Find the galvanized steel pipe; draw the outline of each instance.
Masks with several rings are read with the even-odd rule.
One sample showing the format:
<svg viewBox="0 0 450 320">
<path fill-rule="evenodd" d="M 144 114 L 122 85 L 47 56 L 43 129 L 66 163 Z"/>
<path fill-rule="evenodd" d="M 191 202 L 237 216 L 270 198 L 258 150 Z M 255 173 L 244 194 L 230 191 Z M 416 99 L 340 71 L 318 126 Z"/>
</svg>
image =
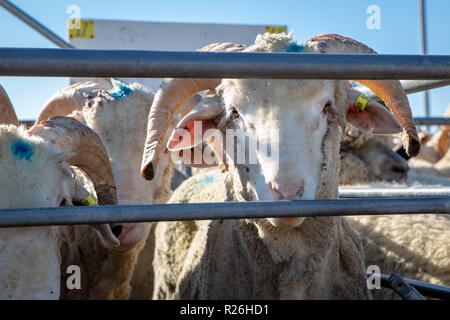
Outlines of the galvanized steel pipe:
<svg viewBox="0 0 450 320">
<path fill-rule="evenodd" d="M 450 80 L 450 55 L 385 55 L 343 54 L 306 54 L 284 53 L 188 52 L 124 50 L 41 49 L 21 48 L 1 48 L 0 53 L 0 76 L 39 76 L 62 77 L 123 77 L 128 78 L 175 77 L 214 78 L 256 78 L 289 79 L 444 79 Z"/>
<path fill-rule="evenodd" d="M 450 125 L 450 118 L 440 117 L 434 117 L 430 118 L 424 117 L 414 117 L 413 120 L 416 126 L 417 125 Z"/>
<path fill-rule="evenodd" d="M 0 0 L 0 5 L 32 28 L 44 36 L 57 45 L 62 48 L 75 48 L 57 35 L 36 20 L 32 17 L 16 6 L 9 1 L 5 0 Z M 3 31 L 6 32 L 6 30 Z"/>
<path fill-rule="evenodd" d="M 300 201 L 281 201 L 206 203 L 133 205 L 82 207 L 40 208 L 0 210 L 0 227 L 42 226 L 57 225 L 136 222 L 224 219 L 279 217 L 316 217 L 350 215 L 375 215 L 398 214 L 433 213 L 450 214 L 450 197 L 435 198 L 381 199 L 306 200 Z"/>
<path fill-rule="evenodd" d="M 411 94 L 437 88 L 444 87 L 450 85 L 450 81 L 446 80 L 400 80 L 401 84 L 403 88 L 407 94 Z M 370 98 L 374 98 L 379 99 L 369 88 L 365 87 L 357 87 L 357 89 Z"/>
<path fill-rule="evenodd" d="M 450 196 L 450 187 L 426 187 L 414 188 L 408 187 L 386 188 L 361 188 L 339 187 L 339 198 L 397 198 L 420 197 L 435 197 Z"/>
</svg>

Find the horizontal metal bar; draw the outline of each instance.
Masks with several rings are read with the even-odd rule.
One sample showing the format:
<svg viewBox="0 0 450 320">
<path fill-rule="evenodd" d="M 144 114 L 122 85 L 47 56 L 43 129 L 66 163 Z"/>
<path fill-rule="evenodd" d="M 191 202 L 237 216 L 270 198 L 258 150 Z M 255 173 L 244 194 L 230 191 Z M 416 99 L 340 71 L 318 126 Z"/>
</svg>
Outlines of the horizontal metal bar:
<svg viewBox="0 0 450 320">
<path fill-rule="evenodd" d="M 400 80 L 403 88 L 407 94 L 411 94 L 432 89 L 438 88 L 450 85 L 450 81 L 446 80 Z M 357 89 L 367 96 L 374 99 L 382 100 L 374 94 L 369 88 L 365 87 L 357 87 Z"/>
<path fill-rule="evenodd" d="M 353 215 L 375 215 L 398 214 L 433 213 L 450 214 L 450 197 L 433 198 L 381 199 L 308 200 L 296 201 L 229 202 L 223 203 L 205 203 L 133 205 L 83 207 L 39 208 L 0 210 L 0 227 L 38 226 L 84 224 L 165 221 L 188 220 L 231 219 L 277 217 L 307 217 Z"/>
<path fill-rule="evenodd" d="M 450 125 L 450 118 L 438 117 L 433 117 L 429 118 L 423 117 L 414 117 L 413 120 L 416 125 Z M 34 124 L 35 120 L 30 120 L 26 119 L 28 120 L 21 120 L 20 123 L 26 125 L 24 126 L 30 127 Z"/>
<path fill-rule="evenodd" d="M 0 0 L 0 5 L 35 30 L 44 36 L 57 45 L 62 48 L 75 48 L 57 35 L 36 20 L 25 12 L 10 2 L 5 0 Z"/>
<path fill-rule="evenodd" d="M 422 197 L 435 197 L 450 196 L 450 187 L 437 187 L 415 188 L 406 187 L 390 188 L 361 188 L 339 187 L 339 198 L 399 198 Z"/>
<path fill-rule="evenodd" d="M 416 125 L 450 125 L 450 118 L 440 117 L 429 118 L 425 117 L 416 117 L 412 119 Z"/>
<path fill-rule="evenodd" d="M 418 292 L 428 297 L 432 297 L 433 298 L 450 300 L 450 287 L 432 284 L 414 280 L 408 279 L 404 279 L 408 284 L 414 286 Z M 368 276 L 379 277 L 381 281 L 381 286 L 388 288 L 390 288 L 389 281 L 388 282 L 389 276 L 385 275 L 380 275 L 369 273 L 367 273 Z"/>
<path fill-rule="evenodd" d="M 154 77 L 235 78 L 309 79 L 450 79 L 450 55 L 382 55 L 354 54 L 305 54 L 283 53 L 189 52 L 159 51 L 55 49 L 3 48 L 0 51 L 0 76 L 40 76 L 63 77 L 108 77 L 149 78 Z"/>
</svg>

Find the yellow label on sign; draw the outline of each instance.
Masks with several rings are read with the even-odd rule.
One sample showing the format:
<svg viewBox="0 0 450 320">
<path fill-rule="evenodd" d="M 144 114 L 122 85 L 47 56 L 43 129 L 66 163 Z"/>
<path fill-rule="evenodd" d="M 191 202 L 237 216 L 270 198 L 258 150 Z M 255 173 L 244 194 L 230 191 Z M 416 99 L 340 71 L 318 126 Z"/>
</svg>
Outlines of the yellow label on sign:
<svg viewBox="0 0 450 320">
<path fill-rule="evenodd" d="M 70 39 L 71 38 L 87 38 L 91 39 L 94 38 L 94 21 L 92 20 L 70 20 L 68 21 L 69 27 L 68 25 Z"/>
<path fill-rule="evenodd" d="M 269 33 L 274 33 L 272 34 L 279 33 L 287 33 L 287 27 L 283 26 L 267 26 L 266 28 L 266 32 Z"/>
</svg>

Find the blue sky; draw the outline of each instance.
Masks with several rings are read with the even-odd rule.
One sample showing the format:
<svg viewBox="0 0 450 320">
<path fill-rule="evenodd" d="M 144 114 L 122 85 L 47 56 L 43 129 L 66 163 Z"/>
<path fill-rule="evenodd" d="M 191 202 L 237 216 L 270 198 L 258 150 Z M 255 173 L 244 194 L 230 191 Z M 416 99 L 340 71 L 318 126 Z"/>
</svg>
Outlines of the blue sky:
<svg viewBox="0 0 450 320">
<path fill-rule="evenodd" d="M 362 41 L 380 53 L 391 54 L 420 54 L 418 14 L 418 0 L 307 0 L 270 0 L 232 0 L 222 1 L 200 0 L 165 0 L 161 1 L 141 0 L 118 1 L 112 0 L 38 0 L 10 0 L 15 4 L 41 22 L 61 37 L 66 39 L 66 21 L 69 15 L 65 12 L 69 5 L 79 5 L 83 18 L 170 22 L 216 23 L 254 24 L 267 25 L 287 25 L 289 31 L 293 31 L 297 41 L 301 42 L 317 34 L 336 33 Z M 69 83 L 66 78 L 18 77 L 0 77 L 0 82 L 9 94 L 20 119 L 35 118 L 46 99 Z M 429 54 L 450 54 L 450 0 L 426 0 Z M 29 47 L 56 48 L 56 46 L 5 10 L 0 7 L 0 26 L 1 30 L 0 47 Z M 442 116 L 450 101 L 450 87 L 430 90 L 432 116 Z M 371 4 L 380 7 L 381 29 L 368 29 L 366 23 L 369 16 L 366 11 Z M 422 116 L 424 112 L 422 92 L 408 96 L 415 116 Z"/>
</svg>

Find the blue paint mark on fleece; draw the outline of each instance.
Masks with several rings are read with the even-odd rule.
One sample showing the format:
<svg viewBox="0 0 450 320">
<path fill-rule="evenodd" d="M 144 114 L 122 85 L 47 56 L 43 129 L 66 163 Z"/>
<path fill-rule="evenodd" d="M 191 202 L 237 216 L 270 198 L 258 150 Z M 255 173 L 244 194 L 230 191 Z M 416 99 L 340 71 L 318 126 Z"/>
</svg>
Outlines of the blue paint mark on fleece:
<svg viewBox="0 0 450 320">
<path fill-rule="evenodd" d="M 304 51 L 306 48 L 306 47 L 302 45 L 298 45 L 295 41 L 289 44 L 286 49 L 286 52 L 291 53 L 296 53 Z"/>
<path fill-rule="evenodd" d="M 13 144 L 11 148 L 12 151 L 15 156 L 22 160 L 24 159 L 30 161 L 31 161 L 31 158 L 34 154 L 34 147 L 23 141 L 19 140 Z"/>
<path fill-rule="evenodd" d="M 129 87 L 125 85 L 121 85 L 120 87 L 115 90 L 117 91 L 110 92 L 110 95 L 115 99 L 122 99 L 126 97 L 131 94 L 133 90 Z"/>
<path fill-rule="evenodd" d="M 203 186 L 202 187 L 207 185 L 211 183 L 215 180 L 215 177 L 213 176 L 210 176 L 206 177 L 202 180 L 197 183 L 199 186 Z"/>
</svg>

